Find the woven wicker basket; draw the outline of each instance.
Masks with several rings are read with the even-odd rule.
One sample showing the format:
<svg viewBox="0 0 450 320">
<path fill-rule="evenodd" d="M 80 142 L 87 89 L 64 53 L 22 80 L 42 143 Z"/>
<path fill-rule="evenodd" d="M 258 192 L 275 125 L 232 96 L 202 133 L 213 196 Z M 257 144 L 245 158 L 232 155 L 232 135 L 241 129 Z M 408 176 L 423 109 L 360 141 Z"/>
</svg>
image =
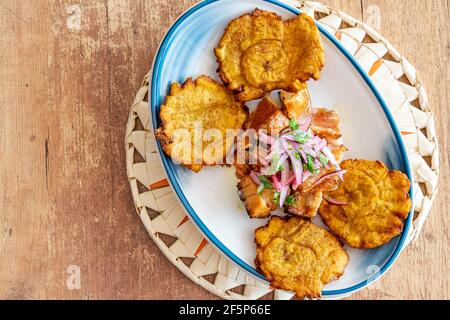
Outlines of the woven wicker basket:
<svg viewBox="0 0 450 320">
<path fill-rule="evenodd" d="M 265 283 L 249 275 L 232 263 L 207 242 L 189 219 L 168 182 L 160 161 L 150 120 L 148 102 L 149 74 L 147 74 L 130 110 L 125 139 L 127 173 L 136 210 L 151 237 L 168 259 L 188 277 L 212 293 L 225 299 L 258 299 L 262 297 L 277 299 L 291 299 L 294 293 L 272 289 Z M 414 208 L 415 214 L 413 224 L 403 249 L 418 236 L 431 208 L 432 203 L 436 195 L 439 169 L 439 158 L 433 114 L 430 108 L 425 90 L 415 69 L 389 42 L 367 25 L 338 10 L 332 9 L 319 2 L 308 2 L 286 1 L 297 6 L 305 13 L 315 18 L 323 27 L 336 36 L 372 78 L 391 110 L 402 133 L 412 167 L 414 179 Z"/>
</svg>

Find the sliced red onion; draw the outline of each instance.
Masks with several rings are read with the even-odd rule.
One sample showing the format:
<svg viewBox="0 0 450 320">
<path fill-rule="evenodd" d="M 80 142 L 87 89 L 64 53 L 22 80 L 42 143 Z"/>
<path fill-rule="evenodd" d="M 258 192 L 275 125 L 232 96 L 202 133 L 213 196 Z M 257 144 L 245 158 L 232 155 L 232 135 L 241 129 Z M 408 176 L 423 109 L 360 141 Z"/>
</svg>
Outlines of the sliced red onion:
<svg viewBox="0 0 450 320">
<path fill-rule="evenodd" d="M 301 160 L 296 159 L 295 156 L 291 156 L 290 158 L 292 163 L 293 170 L 295 175 L 295 186 L 299 187 L 298 186 L 303 182 L 303 171 L 302 164 Z"/>
<path fill-rule="evenodd" d="M 286 134 L 282 136 L 285 138 L 285 139 L 293 142 L 296 141 L 294 135 L 292 134 Z"/>
<path fill-rule="evenodd" d="M 263 175 L 271 176 L 277 173 L 280 166 L 288 157 L 289 156 L 287 153 L 283 152 L 283 154 L 277 159 L 276 160 L 277 156 L 272 159 L 270 167 L 266 167 L 260 170 Z"/>
<path fill-rule="evenodd" d="M 288 159 L 289 155 L 288 153 L 284 152 L 281 156 L 277 164 L 277 168 L 281 166 L 282 164 L 283 163 Z"/>
<path fill-rule="evenodd" d="M 326 146 L 326 141 L 324 145 L 322 140 L 323 139 L 321 139 L 317 137 L 316 136 L 313 142 L 313 148 L 315 152 L 320 152 L 321 149 L 325 146 Z"/>
<path fill-rule="evenodd" d="M 314 183 L 313 187 L 319 184 L 337 174 L 342 180 L 345 171 L 341 170 L 325 139 L 315 136 L 309 129 L 312 119 L 311 114 L 304 114 L 299 123 L 299 128 L 296 130 L 283 130 L 281 135 L 276 139 L 262 132 L 258 135 L 261 143 L 270 148 L 268 156 L 258 155 L 259 162 L 264 166 L 260 171 L 262 175 L 271 177 L 275 188 L 280 194 L 280 206 L 282 206 L 291 188 L 295 190 L 307 179 L 312 176 L 312 172 L 303 169 L 303 163 L 307 163 L 309 157 L 313 157 L 313 165 L 314 169 L 319 169 L 323 166 L 318 158 L 320 151 L 337 170 L 321 177 Z M 303 144 L 298 143 L 295 139 L 295 134 L 310 132 L 311 138 Z M 259 176 L 252 174 L 252 179 L 257 180 L 260 185 Z M 278 174 L 281 165 L 284 169 Z M 292 164 L 292 170 L 289 169 Z"/>
<path fill-rule="evenodd" d="M 281 172 L 281 182 L 282 186 L 289 186 L 288 180 L 290 175 L 290 169 L 289 162 L 287 159 L 283 164 L 283 168 L 284 168 Z"/>
<path fill-rule="evenodd" d="M 293 147 L 289 148 L 289 144 L 292 143 L 287 141 L 285 140 L 281 142 L 281 144 L 283 148 L 284 152 L 289 153 L 293 150 L 290 149 L 293 149 L 291 148 Z"/>
<path fill-rule="evenodd" d="M 302 150 L 299 151 L 302 158 L 305 163 L 307 162 L 307 157 L 304 151 Z"/>
<path fill-rule="evenodd" d="M 303 172 L 301 160 L 296 159 L 295 156 L 295 151 L 289 149 L 289 146 L 287 142 L 283 143 L 284 148 L 289 155 L 289 156 L 292 166 L 295 176 L 295 181 L 296 179 L 295 185 L 298 187 L 302 182 L 302 174 Z"/>
<path fill-rule="evenodd" d="M 279 154 L 283 152 L 284 152 L 283 147 L 282 149 L 281 142 L 278 140 L 277 139 L 271 147 L 270 152 L 265 158 L 265 160 L 271 161 L 275 154 Z"/>
<path fill-rule="evenodd" d="M 304 170 L 303 173 L 303 178 L 302 183 L 306 181 L 311 175 L 311 172 L 307 170 Z"/>
<path fill-rule="evenodd" d="M 256 173 L 258 172 L 252 171 L 251 170 L 250 176 L 255 183 L 259 186 L 261 183 L 261 181 L 259 179 L 260 174 Z"/>
<path fill-rule="evenodd" d="M 299 129 L 302 131 L 306 132 L 309 128 L 311 124 L 312 120 L 312 118 L 311 114 L 307 114 L 306 116 L 304 112 L 301 116 L 301 119 L 299 125 Z"/>
<path fill-rule="evenodd" d="M 325 157 L 327 157 L 329 159 L 330 163 L 336 166 L 339 166 L 334 156 L 328 147 L 329 146 L 326 146 L 321 150 Z M 341 167 L 338 167 L 338 171 L 340 168 Z"/>
<path fill-rule="evenodd" d="M 258 159 L 263 166 L 265 167 L 269 166 L 269 163 L 260 155 L 258 155 Z"/>
<path fill-rule="evenodd" d="M 327 141 L 324 139 L 323 138 L 318 146 L 318 150 L 316 151 L 321 151 L 323 148 L 327 146 Z"/>
<path fill-rule="evenodd" d="M 289 189 L 289 186 L 284 186 L 281 188 L 279 200 L 279 204 L 280 208 L 282 208 L 287 197 Z"/>
<path fill-rule="evenodd" d="M 323 197 L 328 203 L 341 206 L 348 205 L 348 203 L 346 203 L 346 202 L 335 199 L 332 198 L 324 194 L 323 193 Z"/>
<path fill-rule="evenodd" d="M 289 138 L 284 141 L 283 141 L 282 145 L 285 151 L 291 151 L 298 150 L 300 148 L 300 144 L 294 139 L 289 139 Z M 293 148 L 288 148 L 291 147 Z M 289 150 L 292 149 L 294 150 Z"/>
<path fill-rule="evenodd" d="M 332 177 L 338 175 L 339 177 L 342 173 L 342 175 L 347 171 L 345 170 L 340 170 L 330 173 L 326 174 L 320 178 L 314 183 L 312 187 L 314 188 L 316 186 L 320 184 L 324 181 Z"/>
<path fill-rule="evenodd" d="M 288 158 L 288 154 L 283 151 L 282 155 L 277 157 L 274 154 L 274 157 L 272 158 L 270 167 L 266 167 L 262 169 L 261 170 L 261 174 L 268 176 L 270 176 L 276 174 L 281 163 L 282 163 Z"/>
<path fill-rule="evenodd" d="M 314 148 L 313 144 L 313 140 L 312 142 L 311 140 L 307 142 L 302 145 L 302 147 L 309 150 Z"/>
<path fill-rule="evenodd" d="M 314 145 L 313 147 L 312 143 L 307 143 L 305 144 L 304 144 L 302 149 L 308 154 L 309 154 L 314 157 L 318 156 L 317 155 L 317 154 L 314 150 Z"/>
<path fill-rule="evenodd" d="M 275 174 L 273 175 L 272 176 L 272 181 L 275 188 L 277 192 L 280 192 L 281 190 L 281 185 L 276 174 Z"/>
<path fill-rule="evenodd" d="M 322 142 L 322 139 L 320 137 L 316 136 L 315 136 L 310 140 L 313 144 L 317 145 Z"/>
<path fill-rule="evenodd" d="M 311 150 L 306 151 L 305 149 L 306 153 L 315 158 L 318 156 L 316 152 L 311 149 Z"/>
<path fill-rule="evenodd" d="M 264 143 L 269 145 L 273 145 L 274 144 L 276 140 L 273 137 L 266 134 L 262 132 L 260 132 L 259 135 L 259 140 Z"/>
<path fill-rule="evenodd" d="M 291 171 L 289 176 L 286 182 L 287 185 L 289 185 L 296 179 L 294 171 Z"/>
<path fill-rule="evenodd" d="M 315 169 L 319 169 L 323 166 L 322 165 L 318 159 L 316 158 L 314 161 L 313 165 Z"/>
</svg>

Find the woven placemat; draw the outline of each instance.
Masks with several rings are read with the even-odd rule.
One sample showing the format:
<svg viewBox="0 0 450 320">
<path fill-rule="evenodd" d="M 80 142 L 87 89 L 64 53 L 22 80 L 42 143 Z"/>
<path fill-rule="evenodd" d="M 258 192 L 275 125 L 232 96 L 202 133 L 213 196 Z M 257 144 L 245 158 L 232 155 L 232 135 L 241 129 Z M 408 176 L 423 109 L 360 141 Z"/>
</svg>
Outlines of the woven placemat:
<svg viewBox="0 0 450 320">
<path fill-rule="evenodd" d="M 203 238 L 201 234 L 190 221 L 168 182 L 160 161 L 149 113 L 148 93 L 150 72 L 146 77 L 132 104 L 126 129 L 125 143 L 127 173 L 136 210 L 151 237 L 168 259 L 188 277 L 212 293 L 225 299 L 258 299 L 262 298 L 289 299 L 293 297 L 293 293 L 272 289 L 265 283 L 249 275 L 232 263 Z M 315 19 L 339 40 L 356 59 L 371 77 L 387 103 L 401 131 L 403 139 L 406 145 L 413 172 L 414 196 L 414 220 L 404 248 L 419 235 L 436 195 L 439 170 L 439 154 L 433 114 L 429 105 L 425 89 L 415 68 L 385 39 L 369 26 L 338 10 L 332 9 L 319 2 L 305 2 L 287 1 Z"/>
</svg>

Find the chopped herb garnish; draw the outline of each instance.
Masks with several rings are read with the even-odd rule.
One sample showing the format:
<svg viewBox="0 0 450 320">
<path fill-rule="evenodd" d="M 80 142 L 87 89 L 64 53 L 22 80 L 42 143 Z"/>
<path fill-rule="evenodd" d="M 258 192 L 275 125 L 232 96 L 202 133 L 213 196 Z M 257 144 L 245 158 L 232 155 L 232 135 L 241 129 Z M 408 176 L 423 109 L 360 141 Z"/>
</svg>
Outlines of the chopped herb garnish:
<svg viewBox="0 0 450 320">
<path fill-rule="evenodd" d="M 289 142 L 287 143 L 288 147 L 287 149 L 290 151 L 294 150 L 294 149 L 293 145 Z"/>
<path fill-rule="evenodd" d="M 272 175 L 278 172 L 278 165 L 280 158 L 279 154 L 275 154 L 272 159 L 270 169 L 270 175 Z"/>
<path fill-rule="evenodd" d="M 266 176 L 261 175 L 260 174 L 259 179 L 261 183 L 260 187 L 261 186 L 263 186 L 263 189 L 272 189 L 273 187 L 269 180 L 268 180 Z"/>
<path fill-rule="evenodd" d="M 276 192 L 274 193 L 274 197 L 273 199 L 276 204 L 279 204 L 280 198 L 280 192 Z"/>
<path fill-rule="evenodd" d="M 277 168 L 277 172 L 280 171 L 284 171 L 284 169 L 285 169 L 283 165 L 281 165 Z"/>
<path fill-rule="evenodd" d="M 302 144 L 306 143 L 310 137 L 308 133 L 304 132 L 298 132 L 294 137 L 294 139 L 298 142 Z"/>
<path fill-rule="evenodd" d="M 259 178 L 259 180 L 261 183 L 258 188 L 257 191 L 257 192 L 259 195 L 266 189 L 273 189 L 272 183 L 270 182 L 266 176 L 260 175 Z"/>
<path fill-rule="evenodd" d="M 314 167 L 314 157 L 310 156 L 312 155 L 307 155 L 307 162 L 308 163 L 304 164 L 304 168 L 309 171 L 313 174 L 316 174 L 320 171 Z"/>
<path fill-rule="evenodd" d="M 295 152 L 294 155 L 295 159 L 300 160 L 301 158 L 300 153 L 299 152 Z"/>
<path fill-rule="evenodd" d="M 297 130 L 299 127 L 299 125 L 297 121 L 293 118 L 291 120 L 290 118 L 289 125 L 292 130 Z"/>
<path fill-rule="evenodd" d="M 291 205 L 295 203 L 295 198 L 291 195 L 290 195 L 286 198 L 285 202 L 287 205 Z"/>
<path fill-rule="evenodd" d="M 314 169 L 314 157 L 310 156 L 312 155 L 307 155 L 307 161 L 306 165 L 308 170 L 311 171 Z"/>
<path fill-rule="evenodd" d="M 327 166 L 329 161 L 330 160 L 321 153 L 319 153 L 319 159 L 320 163 L 324 166 Z"/>
</svg>

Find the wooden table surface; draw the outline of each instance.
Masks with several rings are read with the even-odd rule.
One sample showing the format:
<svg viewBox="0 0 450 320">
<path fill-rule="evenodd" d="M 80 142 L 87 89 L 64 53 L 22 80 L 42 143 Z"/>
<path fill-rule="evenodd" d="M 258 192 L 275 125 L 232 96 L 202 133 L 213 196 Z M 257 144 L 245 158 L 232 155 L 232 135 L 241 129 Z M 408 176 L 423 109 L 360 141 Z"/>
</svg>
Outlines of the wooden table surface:
<svg viewBox="0 0 450 320">
<path fill-rule="evenodd" d="M 0 298 L 21 299 L 210 299 L 217 298 L 193 283 L 169 262 L 150 239 L 134 210 L 125 170 L 124 131 L 131 102 L 151 64 L 154 53 L 164 32 L 180 13 L 197 1 L 117 0 L 1 0 L 0 6 Z M 449 4 L 447 0 L 327 0 L 326 3 L 370 24 L 381 31 L 419 70 L 435 113 L 441 149 L 440 191 L 420 238 L 408 248 L 378 284 L 353 295 L 358 299 L 449 299 L 449 183 L 449 90 Z M 81 277 L 79 285 L 73 278 L 78 265 Z"/>
</svg>

